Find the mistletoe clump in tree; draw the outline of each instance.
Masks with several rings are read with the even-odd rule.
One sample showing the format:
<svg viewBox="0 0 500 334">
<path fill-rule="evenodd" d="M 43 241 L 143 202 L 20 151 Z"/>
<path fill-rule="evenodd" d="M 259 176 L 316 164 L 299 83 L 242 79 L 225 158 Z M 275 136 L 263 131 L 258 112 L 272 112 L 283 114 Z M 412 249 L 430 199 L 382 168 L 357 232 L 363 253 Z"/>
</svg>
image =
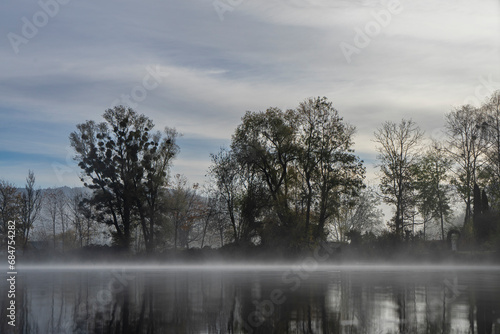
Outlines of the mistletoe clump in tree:
<svg viewBox="0 0 500 334">
<path fill-rule="evenodd" d="M 169 169 L 179 149 L 176 143 L 177 132 L 173 129 L 165 128 L 164 132 L 153 132 L 154 124 L 147 116 L 138 114 L 130 108 L 118 106 L 107 110 L 103 113 L 104 122 L 100 123 L 90 121 L 77 125 L 77 130 L 70 135 L 71 144 L 77 154 L 75 158 L 84 172 L 81 178 L 85 186 L 94 191 L 90 202 L 97 208 L 97 220 L 114 228 L 113 238 L 116 244 L 128 249 L 131 239 L 131 233 L 135 226 L 140 225 L 146 249 L 150 253 L 154 248 L 155 226 L 161 223 L 160 209 L 163 201 L 161 199 L 168 182 Z"/>
</svg>

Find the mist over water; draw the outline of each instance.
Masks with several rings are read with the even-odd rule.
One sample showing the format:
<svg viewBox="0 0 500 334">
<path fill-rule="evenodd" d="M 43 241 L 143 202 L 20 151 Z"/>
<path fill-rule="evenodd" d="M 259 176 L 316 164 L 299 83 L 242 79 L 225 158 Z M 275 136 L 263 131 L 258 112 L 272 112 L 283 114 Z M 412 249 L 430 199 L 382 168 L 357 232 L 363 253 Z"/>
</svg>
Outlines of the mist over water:
<svg viewBox="0 0 500 334">
<path fill-rule="evenodd" d="M 360 271 L 375 272 L 379 271 L 414 272 L 429 271 L 433 272 L 448 271 L 460 271 L 479 272 L 496 271 L 500 272 L 500 264 L 448 264 L 444 263 L 434 264 L 394 264 L 381 262 L 373 263 L 365 262 L 333 264 L 329 263 L 320 263 L 304 260 L 305 261 L 288 263 L 278 262 L 273 263 L 265 262 L 229 262 L 225 261 L 198 263 L 172 263 L 150 262 L 100 263 L 75 263 L 61 262 L 20 264 L 18 267 L 20 271 L 28 272 L 35 271 L 49 272 L 54 271 L 105 271 L 110 270 L 133 271 L 227 271 L 245 271 L 249 272 L 262 271 L 284 271 L 289 270 L 309 272 L 324 271 Z M 0 269 L 6 269 L 8 267 L 0 266 Z"/>
<path fill-rule="evenodd" d="M 182 265 L 178 264 L 143 263 L 103 265 L 32 264 L 18 265 L 17 296 L 19 333 L 377 333 L 500 333 L 500 267 L 492 265 L 456 265 L 316 264 L 304 261 L 294 264 L 275 264 L 215 263 Z M 1 299 L 1 316 L 5 317 L 5 300 Z M 1 333 L 8 333 L 6 323 L 2 321 Z M 0 282 L 0 290 L 5 291 L 6 283 Z"/>
</svg>

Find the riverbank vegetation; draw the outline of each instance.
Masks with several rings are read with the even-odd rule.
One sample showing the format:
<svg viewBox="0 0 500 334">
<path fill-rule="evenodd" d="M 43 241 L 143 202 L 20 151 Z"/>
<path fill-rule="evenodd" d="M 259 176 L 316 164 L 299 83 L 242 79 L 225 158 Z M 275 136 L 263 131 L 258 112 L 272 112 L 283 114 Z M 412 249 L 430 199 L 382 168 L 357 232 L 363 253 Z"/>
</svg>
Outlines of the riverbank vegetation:
<svg viewBox="0 0 500 334">
<path fill-rule="evenodd" d="M 463 105 L 447 113 L 441 140 L 428 138 L 413 120 L 388 121 L 381 124 L 372 137 L 377 147 L 378 185 L 366 185 L 365 164 L 354 150 L 355 127 L 345 122 L 328 98 L 308 98 L 291 111 L 271 108 L 264 111 L 246 112 L 233 134 L 230 145 L 210 154 L 211 162 L 205 185 L 191 184 L 183 175 L 171 175 L 171 168 L 181 148 L 176 144 L 180 133 L 171 128 L 156 131 L 153 120 L 127 107 L 117 106 L 106 111 L 101 122 L 90 120 L 77 126 L 70 139 L 81 173 L 82 189 L 36 189 L 34 173 L 30 170 L 25 188 L 21 189 L 6 181 L 0 181 L 0 234 L 5 238 L 7 221 L 16 220 L 18 244 L 26 251 L 43 249 L 66 253 L 85 248 L 87 254 L 110 252 L 114 249 L 120 252 L 182 257 L 186 254 L 214 254 L 213 248 L 221 248 L 216 254 L 253 254 L 258 258 L 276 254 L 285 257 L 307 254 L 326 241 L 335 246 L 337 255 L 355 254 L 369 258 L 374 256 L 387 257 L 402 250 L 417 257 L 452 251 L 473 252 L 494 252 L 500 250 L 500 90 L 478 107 Z M 392 209 L 392 216 L 384 223 L 381 202 Z"/>
</svg>

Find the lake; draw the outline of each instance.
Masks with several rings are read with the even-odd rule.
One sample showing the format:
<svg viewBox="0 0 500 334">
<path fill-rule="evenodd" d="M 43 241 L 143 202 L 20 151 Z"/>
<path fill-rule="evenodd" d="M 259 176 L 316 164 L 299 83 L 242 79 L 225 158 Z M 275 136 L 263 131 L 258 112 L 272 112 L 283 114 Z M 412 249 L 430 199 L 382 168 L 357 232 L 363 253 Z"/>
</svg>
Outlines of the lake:
<svg viewBox="0 0 500 334">
<path fill-rule="evenodd" d="M 500 333 L 500 267 L 429 266 L 318 266 L 313 263 L 304 263 L 295 266 L 273 265 L 248 266 L 242 265 L 166 266 L 146 265 L 124 266 L 117 265 L 85 266 L 19 266 L 16 281 L 16 332 L 6 322 L 7 286 L 5 279 L 1 283 L 1 333 L 254 333 L 480 333 Z"/>
</svg>

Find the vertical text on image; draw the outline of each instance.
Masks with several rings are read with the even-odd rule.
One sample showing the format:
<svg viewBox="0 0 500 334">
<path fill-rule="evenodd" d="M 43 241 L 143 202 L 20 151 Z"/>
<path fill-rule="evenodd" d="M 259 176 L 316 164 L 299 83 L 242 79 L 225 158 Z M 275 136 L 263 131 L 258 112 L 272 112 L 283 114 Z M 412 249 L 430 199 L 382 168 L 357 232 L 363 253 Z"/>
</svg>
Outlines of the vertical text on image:
<svg viewBox="0 0 500 334">
<path fill-rule="evenodd" d="M 15 326 L 16 314 L 16 274 L 17 276 L 16 267 L 16 242 L 15 238 L 16 234 L 16 221 L 8 221 L 7 251 L 7 256 L 8 270 L 7 275 L 8 289 L 7 296 L 9 300 L 7 311 L 8 324 L 11 326 Z"/>
</svg>

